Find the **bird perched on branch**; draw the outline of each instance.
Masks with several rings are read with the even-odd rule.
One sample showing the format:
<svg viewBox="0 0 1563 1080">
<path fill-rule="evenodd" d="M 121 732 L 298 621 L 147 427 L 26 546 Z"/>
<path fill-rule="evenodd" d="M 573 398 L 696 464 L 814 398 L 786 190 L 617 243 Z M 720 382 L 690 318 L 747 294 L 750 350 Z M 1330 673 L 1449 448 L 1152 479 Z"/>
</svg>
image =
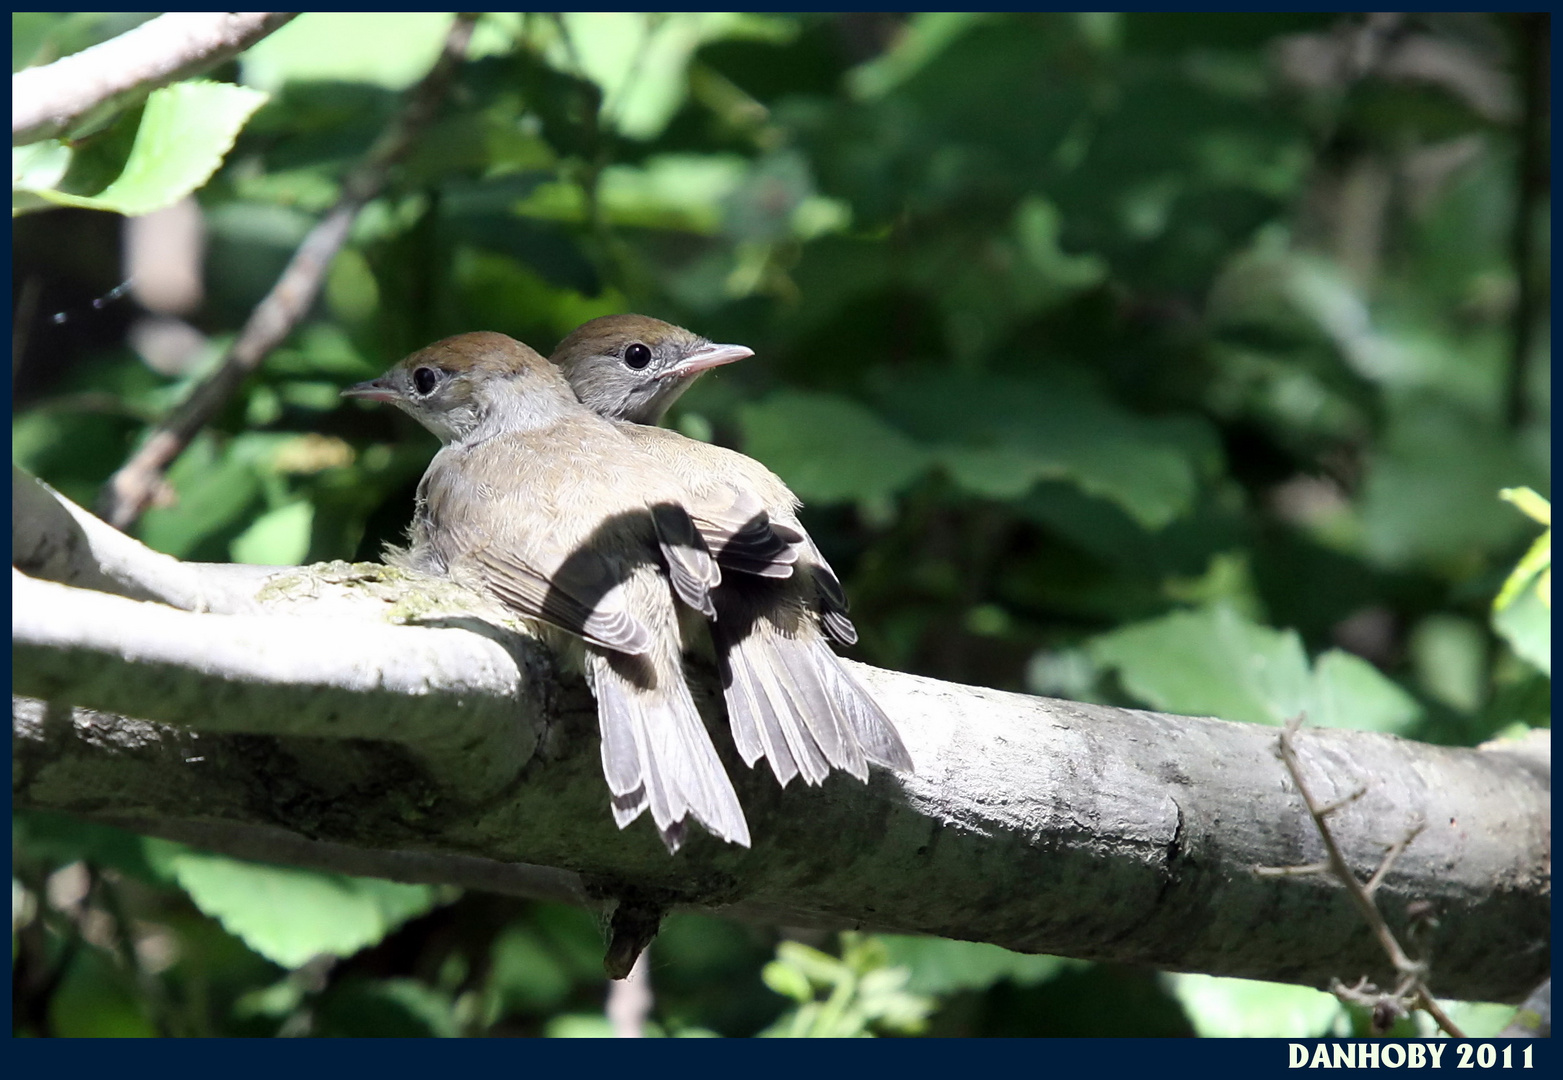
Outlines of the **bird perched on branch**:
<svg viewBox="0 0 1563 1080">
<path fill-rule="evenodd" d="M 345 389 L 344 396 L 395 404 L 437 435 L 443 444 L 420 483 L 409 548 L 397 561 L 413 568 L 475 582 L 516 612 L 569 635 L 549 634 L 557 645 L 579 642 L 585 672 L 598 705 L 602 760 L 615 818 L 621 829 L 647 809 L 670 852 L 678 850 L 691 817 L 721 839 L 748 846 L 751 836 L 741 806 L 691 697 L 682 667 L 683 646 L 676 601 L 711 617 L 720 571 L 686 509 L 689 495 L 675 477 L 617 428 L 580 404 L 561 372 L 529 347 L 501 334 L 483 332 L 450 337 L 408 356 L 380 378 Z"/>
<path fill-rule="evenodd" d="M 606 316 L 583 324 L 562 341 L 551 355 L 585 405 L 609 420 L 643 452 L 661 463 L 683 483 L 692 499 L 686 504 L 726 574 L 713 595 L 716 616 L 711 628 L 724 683 L 724 696 L 735 743 L 747 765 L 765 758 L 782 786 L 800 774 L 808 784 L 820 784 L 835 767 L 866 781 L 870 762 L 909 773 L 914 765 L 891 720 L 831 650 L 826 635 L 846 645 L 856 641 L 841 584 L 799 522 L 799 500 L 771 470 L 745 455 L 654 426 L 671 404 L 703 371 L 753 355 L 743 346 L 715 344 L 683 328 L 638 314 Z"/>
</svg>

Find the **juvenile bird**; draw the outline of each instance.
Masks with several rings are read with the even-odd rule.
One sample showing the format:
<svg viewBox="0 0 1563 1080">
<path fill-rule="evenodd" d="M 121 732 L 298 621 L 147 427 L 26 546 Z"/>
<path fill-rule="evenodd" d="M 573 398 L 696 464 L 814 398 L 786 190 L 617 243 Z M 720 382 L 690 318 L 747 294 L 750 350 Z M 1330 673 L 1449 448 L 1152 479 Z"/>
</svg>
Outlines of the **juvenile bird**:
<svg viewBox="0 0 1563 1080">
<path fill-rule="evenodd" d="M 681 664 L 683 645 L 674 597 L 709 617 L 720 572 L 684 506 L 690 497 L 678 480 L 616 427 L 581 405 L 560 372 L 529 347 L 501 334 L 484 332 L 449 337 L 410 355 L 381 377 L 343 390 L 344 396 L 393 403 L 431 430 L 443 442 L 420 482 L 408 549 L 396 561 L 419 570 L 473 581 L 523 616 L 569 633 L 584 651 L 583 665 L 598 706 L 602 764 L 621 829 L 647 809 L 670 852 L 678 850 L 690 816 L 719 838 L 747 846 L 751 838 L 741 806 L 690 695 Z M 572 639 L 549 633 L 555 645 L 568 647 Z"/>
<path fill-rule="evenodd" d="M 753 355 L 743 346 L 715 345 L 688 330 L 645 316 L 631 314 L 601 317 L 582 325 L 560 343 L 550 358 L 564 372 L 584 404 L 617 423 L 618 430 L 682 481 L 692 497 L 686 505 L 727 574 L 713 594 L 716 614 L 711 630 L 724 680 L 724 695 L 736 746 L 751 768 L 763 756 L 784 787 L 797 774 L 817 785 L 836 767 L 866 781 L 870 762 L 908 773 L 914 766 L 892 722 L 828 646 L 826 634 L 847 645 L 857 640 L 840 583 L 798 520 L 799 500 L 774 473 L 750 457 L 654 426 L 669 406 L 704 370 Z"/>
</svg>

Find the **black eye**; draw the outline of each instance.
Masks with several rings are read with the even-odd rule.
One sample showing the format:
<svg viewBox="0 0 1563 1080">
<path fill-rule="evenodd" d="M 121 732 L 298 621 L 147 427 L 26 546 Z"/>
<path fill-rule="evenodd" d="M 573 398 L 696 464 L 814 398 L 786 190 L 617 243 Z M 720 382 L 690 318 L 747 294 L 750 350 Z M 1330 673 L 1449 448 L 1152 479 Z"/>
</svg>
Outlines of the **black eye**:
<svg viewBox="0 0 1563 1080">
<path fill-rule="evenodd" d="M 418 367 L 413 374 L 413 382 L 418 394 L 426 396 L 433 391 L 438 381 L 438 374 L 430 367 Z"/>
<path fill-rule="evenodd" d="M 636 342 L 629 345 L 624 352 L 624 362 L 630 367 L 637 370 L 645 368 L 652 358 L 651 350 L 643 343 Z"/>
</svg>

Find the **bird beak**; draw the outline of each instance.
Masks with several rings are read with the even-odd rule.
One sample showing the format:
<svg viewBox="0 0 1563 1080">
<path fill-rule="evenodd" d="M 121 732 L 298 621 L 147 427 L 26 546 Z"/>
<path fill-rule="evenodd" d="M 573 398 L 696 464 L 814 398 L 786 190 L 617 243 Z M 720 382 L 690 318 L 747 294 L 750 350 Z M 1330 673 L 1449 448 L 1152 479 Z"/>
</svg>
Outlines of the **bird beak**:
<svg viewBox="0 0 1563 1080">
<path fill-rule="evenodd" d="M 715 367 L 734 362 L 754 355 L 752 349 L 741 345 L 719 344 L 708 344 L 694 351 L 661 373 L 662 378 L 691 376 Z"/>
<path fill-rule="evenodd" d="M 389 384 L 386 376 L 359 383 L 341 390 L 341 396 L 379 402 L 395 402 L 400 396 Z"/>
</svg>

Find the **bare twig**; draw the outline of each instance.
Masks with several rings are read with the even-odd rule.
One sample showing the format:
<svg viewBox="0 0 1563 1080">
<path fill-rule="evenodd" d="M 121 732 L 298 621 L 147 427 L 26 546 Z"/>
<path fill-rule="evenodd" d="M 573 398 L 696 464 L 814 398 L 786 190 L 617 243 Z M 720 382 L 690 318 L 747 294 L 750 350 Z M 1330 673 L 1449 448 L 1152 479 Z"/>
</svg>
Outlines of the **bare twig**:
<svg viewBox="0 0 1563 1080">
<path fill-rule="evenodd" d="M 1385 878 L 1395 861 L 1405 849 L 1425 829 L 1425 822 L 1417 821 L 1401 839 L 1386 852 L 1378 868 L 1363 887 L 1364 893 L 1371 897 Z"/>
<path fill-rule="evenodd" d="M 1255 867 L 1254 872 L 1257 876 L 1274 878 L 1287 877 L 1315 876 L 1327 874 L 1332 870 L 1329 862 L 1321 862 L 1292 866 L 1264 867 Z"/>
<path fill-rule="evenodd" d="M 82 123 L 123 108 L 153 90 L 199 73 L 241 52 L 293 19 L 297 13 L 249 12 L 177 12 L 165 14 L 112 39 L 42 67 L 26 69 L 13 75 L 13 146 L 22 145 L 64 134 Z"/>
<path fill-rule="evenodd" d="M 318 293 L 327 270 L 362 208 L 383 190 L 391 169 L 406 153 L 438 110 L 454 71 L 465 54 L 478 13 L 459 13 L 448 33 L 440 57 L 366 157 L 346 178 L 339 200 L 305 238 L 270 292 L 256 307 L 220 365 L 150 436 L 129 461 L 108 481 L 100 500 L 101 516 L 120 529 L 130 526 L 149 505 L 161 486 L 164 471 L 271 351 L 286 338 L 308 311 Z"/>
<path fill-rule="evenodd" d="M 1341 1000 L 1368 1005 L 1373 1009 L 1376 1026 L 1385 1027 L 1405 1011 L 1406 1002 L 1426 1010 L 1445 1031 L 1457 1039 L 1465 1036 L 1431 996 L 1426 987 L 1427 963 L 1413 959 L 1405 952 L 1371 897 L 1396 859 L 1426 826 L 1419 820 L 1388 850 L 1366 886 L 1356 877 L 1337 844 L 1326 819 L 1328 814 L 1360 796 L 1360 792 L 1321 808 L 1304 779 L 1293 739 L 1304 718 L 1300 715 L 1284 725 L 1279 738 L 1280 755 L 1307 808 L 1326 851 L 1329 871 L 1344 887 L 1401 979 L 1393 994 L 1380 994 L 1365 978 L 1349 989 L 1336 981 L 1331 988 Z M 1314 865 L 1302 869 L 1313 871 Z"/>
</svg>

